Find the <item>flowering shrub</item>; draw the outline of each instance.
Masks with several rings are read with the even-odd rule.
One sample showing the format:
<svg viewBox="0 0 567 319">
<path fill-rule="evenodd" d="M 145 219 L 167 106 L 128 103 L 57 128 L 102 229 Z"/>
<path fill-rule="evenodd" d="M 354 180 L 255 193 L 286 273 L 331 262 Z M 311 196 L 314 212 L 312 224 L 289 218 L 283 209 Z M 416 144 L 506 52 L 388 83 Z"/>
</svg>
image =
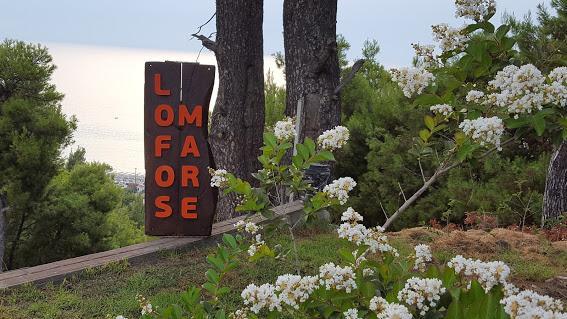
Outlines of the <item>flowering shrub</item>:
<svg viewBox="0 0 567 319">
<path fill-rule="evenodd" d="M 442 24 L 432 26 L 434 38 L 438 43 L 440 53 L 432 45 L 412 44 L 417 56 L 417 67 L 390 70 L 391 79 L 397 83 L 404 95 L 418 108 L 423 108 L 425 128 L 420 131 L 412 152 L 419 159 L 436 155 L 439 165 L 431 176 L 426 176 L 427 168 L 420 167 L 424 183 L 384 224 L 385 229 L 441 176 L 451 169 L 468 160 L 479 160 L 509 144 L 528 136 L 547 139 L 557 143 L 567 139 L 567 67 L 557 67 L 546 75 L 531 64 L 517 65 L 518 53 L 514 48 L 515 40 L 507 35 L 510 29 L 509 25 L 503 24 L 497 28 L 489 21 L 496 11 L 496 3 L 492 0 L 455 0 L 456 16 L 474 21 L 462 27 L 455 28 Z"/>
</svg>

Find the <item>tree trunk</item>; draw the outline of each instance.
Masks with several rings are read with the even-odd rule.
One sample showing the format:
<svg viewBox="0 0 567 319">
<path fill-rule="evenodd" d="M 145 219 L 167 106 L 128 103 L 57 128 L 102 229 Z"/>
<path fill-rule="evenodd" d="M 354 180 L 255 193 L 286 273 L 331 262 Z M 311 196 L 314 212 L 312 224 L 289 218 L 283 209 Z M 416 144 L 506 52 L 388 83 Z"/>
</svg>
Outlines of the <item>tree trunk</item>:
<svg viewBox="0 0 567 319">
<path fill-rule="evenodd" d="M 563 213 L 567 212 L 567 142 L 563 141 L 552 155 L 549 165 L 547 174 L 544 198 L 542 221 L 542 228 L 546 221 L 556 219 Z"/>
<path fill-rule="evenodd" d="M 219 78 L 219 84 L 217 100 L 213 113 L 210 140 L 216 166 L 227 170 L 233 173 L 238 177 L 248 181 L 252 181 L 252 174 L 260 168 L 257 158 L 260 154 L 264 124 L 264 90 L 262 26 L 263 18 L 263 0 L 216 0 L 216 26 L 217 30 L 216 43 L 207 47 L 213 48 L 217 59 Z M 220 196 L 217 212 L 217 220 L 223 220 L 232 217 L 237 198 Z"/>
<path fill-rule="evenodd" d="M 6 227 L 6 213 L 8 209 L 7 201 L 5 200 L 4 196 L 0 195 L 0 274 L 6 268 L 5 265 L 4 258 L 6 239 L 7 228 Z"/>
<path fill-rule="evenodd" d="M 305 125 L 318 127 L 316 132 L 309 130 L 305 135 L 312 137 L 316 137 L 323 131 L 334 127 L 340 123 L 340 101 L 334 92 L 339 85 L 340 71 L 337 52 L 336 33 L 337 0 L 322 0 L 318 1 L 304 0 L 285 0 L 283 16 L 284 30 L 286 89 L 286 115 L 295 116 L 298 100 L 304 96 L 306 102 L 304 107 L 306 115 L 316 113 L 316 119 L 319 123 L 306 123 Z M 318 103 L 311 103 L 314 99 Z M 311 111 L 310 108 L 317 108 Z"/>
</svg>

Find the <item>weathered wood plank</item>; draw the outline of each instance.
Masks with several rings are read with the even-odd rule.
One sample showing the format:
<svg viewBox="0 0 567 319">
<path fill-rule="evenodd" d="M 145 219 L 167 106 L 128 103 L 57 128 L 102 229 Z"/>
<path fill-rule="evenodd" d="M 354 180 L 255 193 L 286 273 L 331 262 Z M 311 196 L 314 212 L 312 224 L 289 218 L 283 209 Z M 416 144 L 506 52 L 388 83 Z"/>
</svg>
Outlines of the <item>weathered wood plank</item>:
<svg viewBox="0 0 567 319">
<path fill-rule="evenodd" d="M 144 243 L 129 246 L 107 251 L 58 261 L 42 265 L 5 272 L 0 274 L 0 289 L 10 288 L 27 283 L 42 284 L 49 282 L 57 282 L 90 268 L 98 267 L 106 265 L 110 263 L 126 260 L 131 264 L 135 264 L 152 258 L 156 258 L 161 252 L 171 250 L 183 250 L 194 249 L 200 246 L 208 244 L 217 240 L 223 234 L 235 231 L 234 225 L 236 222 L 245 218 L 245 216 L 242 216 L 217 223 L 213 225 L 212 233 L 210 237 L 166 237 Z M 303 206 L 300 200 L 277 207 L 274 210 L 277 215 L 287 215 L 301 210 Z M 250 221 L 261 222 L 265 219 L 259 216 L 254 216 Z"/>
</svg>

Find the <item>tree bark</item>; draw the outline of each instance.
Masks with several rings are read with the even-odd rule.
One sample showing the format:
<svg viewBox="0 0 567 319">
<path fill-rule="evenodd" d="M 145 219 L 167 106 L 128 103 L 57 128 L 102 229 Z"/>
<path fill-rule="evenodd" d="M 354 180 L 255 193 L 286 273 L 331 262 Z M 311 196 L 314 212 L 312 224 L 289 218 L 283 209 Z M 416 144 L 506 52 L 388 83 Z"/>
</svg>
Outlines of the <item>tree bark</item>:
<svg viewBox="0 0 567 319">
<path fill-rule="evenodd" d="M 263 18 L 263 0 L 216 0 L 216 26 L 217 30 L 216 43 L 206 43 L 215 52 L 219 75 L 219 85 L 217 99 L 213 113 L 210 140 L 216 166 L 228 170 L 240 178 L 252 182 L 252 174 L 260 168 L 257 158 L 260 154 L 264 124 L 264 90 L 262 26 Z M 237 198 L 232 197 L 220 196 L 218 206 L 216 220 L 222 220 L 232 217 Z"/>
<path fill-rule="evenodd" d="M 542 227 L 544 226 L 546 221 L 556 219 L 563 213 L 567 212 L 567 142 L 563 141 L 552 155 L 549 165 L 546 180 L 542 219 Z"/>
<path fill-rule="evenodd" d="M 6 201 L 4 196 L 0 195 L 0 274 L 6 268 L 5 265 L 4 257 L 6 242 L 7 227 L 6 220 L 6 213 L 8 209 L 7 201 Z"/>
<path fill-rule="evenodd" d="M 306 135 L 318 135 L 323 131 L 337 126 L 340 122 L 340 100 L 335 94 L 335 89 L 339 86 L 340 70 L 337 52 L 336 29 L 337 0 L 322 0 L 318 1 L 304 0 L 285 0 L 283 13 L 284 33 L 285 61 L 286 87 L 286 115 L 295 116 L 298 100 L 303 96 L 306 100 L 318 98 L 317 123 L 318 131 Z M 309 109 L 313 104 L 305 103 L 305 112 L 312 113 Z"/>
</svg>

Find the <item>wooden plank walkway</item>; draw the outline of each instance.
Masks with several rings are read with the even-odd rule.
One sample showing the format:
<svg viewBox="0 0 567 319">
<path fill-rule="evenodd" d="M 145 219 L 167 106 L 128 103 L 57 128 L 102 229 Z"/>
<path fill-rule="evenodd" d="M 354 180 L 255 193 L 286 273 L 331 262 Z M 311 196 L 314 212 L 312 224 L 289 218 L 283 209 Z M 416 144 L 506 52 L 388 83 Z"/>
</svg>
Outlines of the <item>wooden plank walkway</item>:
<svg viewBox="0 0 567 319">
<path fill-rule="evenodd" d="M 222 234 L 229 233 L 234 231 L 234 224 L 238 221 L 244 219 L 244 215 L 236 218 L 213 224 L 212 235 L 208 237 L 166 237 L 147 242 L 124 247 L 112 250 L 82 256 L 27 268 L 16 269 L 16 270 L 0 273 L 0 289 L 9 288 L 28 283 L 39 284 L 44 284 L 48 282 L 57 282 L 90 268 L 99 267 L 114 262 L 126 260 L 131 264 L 135 264 L 159 256 L 159 252 L 171 250 L 185 250 L 193 248 L 197 246 L 213 242 L 219 239 Z M 301 210 L 303 206 L 299 200 L 291 203 L 277 207 L 273 210 L 279 215 L 287 215 Z M 251 221 L 258 222 L 262 222 L 263 218 L 259 216 L 255 216 Z"/>
</svg>

